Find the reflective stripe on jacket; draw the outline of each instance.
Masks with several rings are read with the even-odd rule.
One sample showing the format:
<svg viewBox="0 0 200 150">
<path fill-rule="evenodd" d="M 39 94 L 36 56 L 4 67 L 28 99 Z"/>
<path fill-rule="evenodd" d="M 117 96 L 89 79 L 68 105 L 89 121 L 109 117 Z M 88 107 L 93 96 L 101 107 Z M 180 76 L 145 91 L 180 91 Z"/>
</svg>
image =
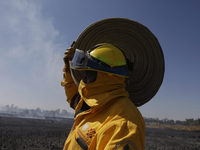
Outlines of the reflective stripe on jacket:
<svg viewBox="0 0 200 150">
<path fill-rule="evenodd" d="M 126 149 L 133 149 L 144 150 L 145 142 L 145 124 L 142 116 L 137 108 L 130 100 L 128 97 L 129 95 L 125 88 L 125 78 L 113 75 L 111 77 L 109 74 L 105 73 L 98 72 L 96 81 L 94 83 L 86 84 L 81 80 L 79 87 L 77 88 L 73 81 L 69 72 L 65 73 L 65 77 L 63 82 L 63 86 L 65 86 L 65 90 L 68 102 L 71 103 L 73 96 L 79 92 L 81 98 L 78 104 L 75 109 L 75 113 L 80 110 L 84 101 L 91 108 L 80 113 L 74 118 L 75 122 L 69 135 L 66 141 L 64 146 L 64 150 L 82 150 L 81 145 L 88 147 L 88 150 L 108 150 L 117 149 L 121 150 Z M 80 140 L 84 143 L 82 144 L 78 141 Z"/>
</svg>

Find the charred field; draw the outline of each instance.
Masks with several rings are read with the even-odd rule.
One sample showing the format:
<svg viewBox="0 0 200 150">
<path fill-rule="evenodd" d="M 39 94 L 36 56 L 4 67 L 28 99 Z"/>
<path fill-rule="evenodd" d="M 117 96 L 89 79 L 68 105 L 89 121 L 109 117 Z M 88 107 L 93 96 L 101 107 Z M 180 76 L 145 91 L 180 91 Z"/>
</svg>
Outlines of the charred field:
<svg viewBox="0 0 200 150">
<path fill-rule="evenodd" d="M 9 150 L 60 150 L 62 149 L 74 122 L 72 118 L 66 119 L 53 118 L 43 119 L 34 119 L 18 118 L 0 117 L 0 149 Z M 149 126 L 146 127 L 145 146 L 145 150 L 200 150 L 200 131 L 195 131 L 189 132 L 191 131 L 176 130 L 168 128 L 157 128 Z"/>
<path fill-rule="evenodd" d="M 58 150 L 62 149 L 63 146 L 66 139 L 67 138 L 73 124 L 73 119 L 58 120 L 48 119 L 37 119 L 15 118 L 11 118 L 1 117 L 0 120 L 0 149 L 13 150 Z"/>
</svg>

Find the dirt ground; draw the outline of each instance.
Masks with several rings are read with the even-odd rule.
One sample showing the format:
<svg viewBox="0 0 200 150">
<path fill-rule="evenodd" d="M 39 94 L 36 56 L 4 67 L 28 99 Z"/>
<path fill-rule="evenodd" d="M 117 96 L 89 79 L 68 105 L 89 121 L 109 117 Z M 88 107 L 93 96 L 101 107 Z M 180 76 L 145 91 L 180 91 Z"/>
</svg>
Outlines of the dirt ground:
<svg viewBox="0 0 200 150">
<path fill-rule="evenodd" d="M 59 120 L 61 121 L 51 119 L 47 120 L 33 119 L 12 118 L 0 117 L 0 149 L 9 150 L 61 150 L 74 122 L 73 119 Z M 182 131 L 166 129 L 151 128 L 147 127 L 146 129 L 145 146 L 145 150 L 200 150 L 200 132 L 194 132 Z"/>
</svg>

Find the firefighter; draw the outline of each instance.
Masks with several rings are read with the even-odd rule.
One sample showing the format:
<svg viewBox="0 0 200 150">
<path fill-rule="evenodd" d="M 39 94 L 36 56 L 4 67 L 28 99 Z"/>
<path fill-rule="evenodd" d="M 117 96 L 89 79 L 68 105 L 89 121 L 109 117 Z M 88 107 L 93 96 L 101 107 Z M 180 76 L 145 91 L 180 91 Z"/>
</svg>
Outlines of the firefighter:
<svg viewBox="0 0 200 150">
<path fill-rule="evenodd" d="M 75 110 L 74 118 L 75 122 L 67 139 L 64 146 L 64 150 L 77 150 L 81 149 L 96 150 L 110 150 L 114 149 L 119 150 L 143 150 L 145 145 L 145 124 L 142 115 L 135 105 L 130 101 L 128 91 L 124 88 L 126 87 L 125 80 L 128 77 L 127 74 L 128 65 L 127 60 L 121 50 L 109 43 L 104 43 L 96 45 L 89 50 L 85 52 L 81 50 L 72 48 L 74 43 L 66 51 L 63 58 L 65 65 L 63 69 L 64 73 L 64 78 L 61 83 L 64 87 L 67 100 L 71 108 Z M 73 80 L 70 70 L 70 68 L 77 70 L 84 71 L 85 75 L 77 87 Z M 69 59 L 73 59 L 69 66 Z"/>
</svg>

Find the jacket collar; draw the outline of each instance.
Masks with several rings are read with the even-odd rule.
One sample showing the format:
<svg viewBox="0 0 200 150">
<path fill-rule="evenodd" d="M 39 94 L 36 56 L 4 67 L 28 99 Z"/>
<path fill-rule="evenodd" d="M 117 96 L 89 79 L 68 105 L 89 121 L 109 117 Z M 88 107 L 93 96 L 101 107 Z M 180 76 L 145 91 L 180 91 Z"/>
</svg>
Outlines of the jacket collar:
<svg viewBox="0 0 200 150">
<path fill-rule="evenodd" d="M 85 84 L 81 79 L 78 90 L 81 97 L 86 103 L 86 104 L 92 108 L 95 107 L 101 107 L 105 105 L 107 103 L 113 101 L 113 102 L 116 101 L 117 98 L 124 97 L 128 97 L 129 95 L 125 88 L 125 77 L 115 76 L 117 75 L 111 75 L 106 73 L 98 72 L 96 81 L 92 83 L 88 84 Z"/>
</svg>

